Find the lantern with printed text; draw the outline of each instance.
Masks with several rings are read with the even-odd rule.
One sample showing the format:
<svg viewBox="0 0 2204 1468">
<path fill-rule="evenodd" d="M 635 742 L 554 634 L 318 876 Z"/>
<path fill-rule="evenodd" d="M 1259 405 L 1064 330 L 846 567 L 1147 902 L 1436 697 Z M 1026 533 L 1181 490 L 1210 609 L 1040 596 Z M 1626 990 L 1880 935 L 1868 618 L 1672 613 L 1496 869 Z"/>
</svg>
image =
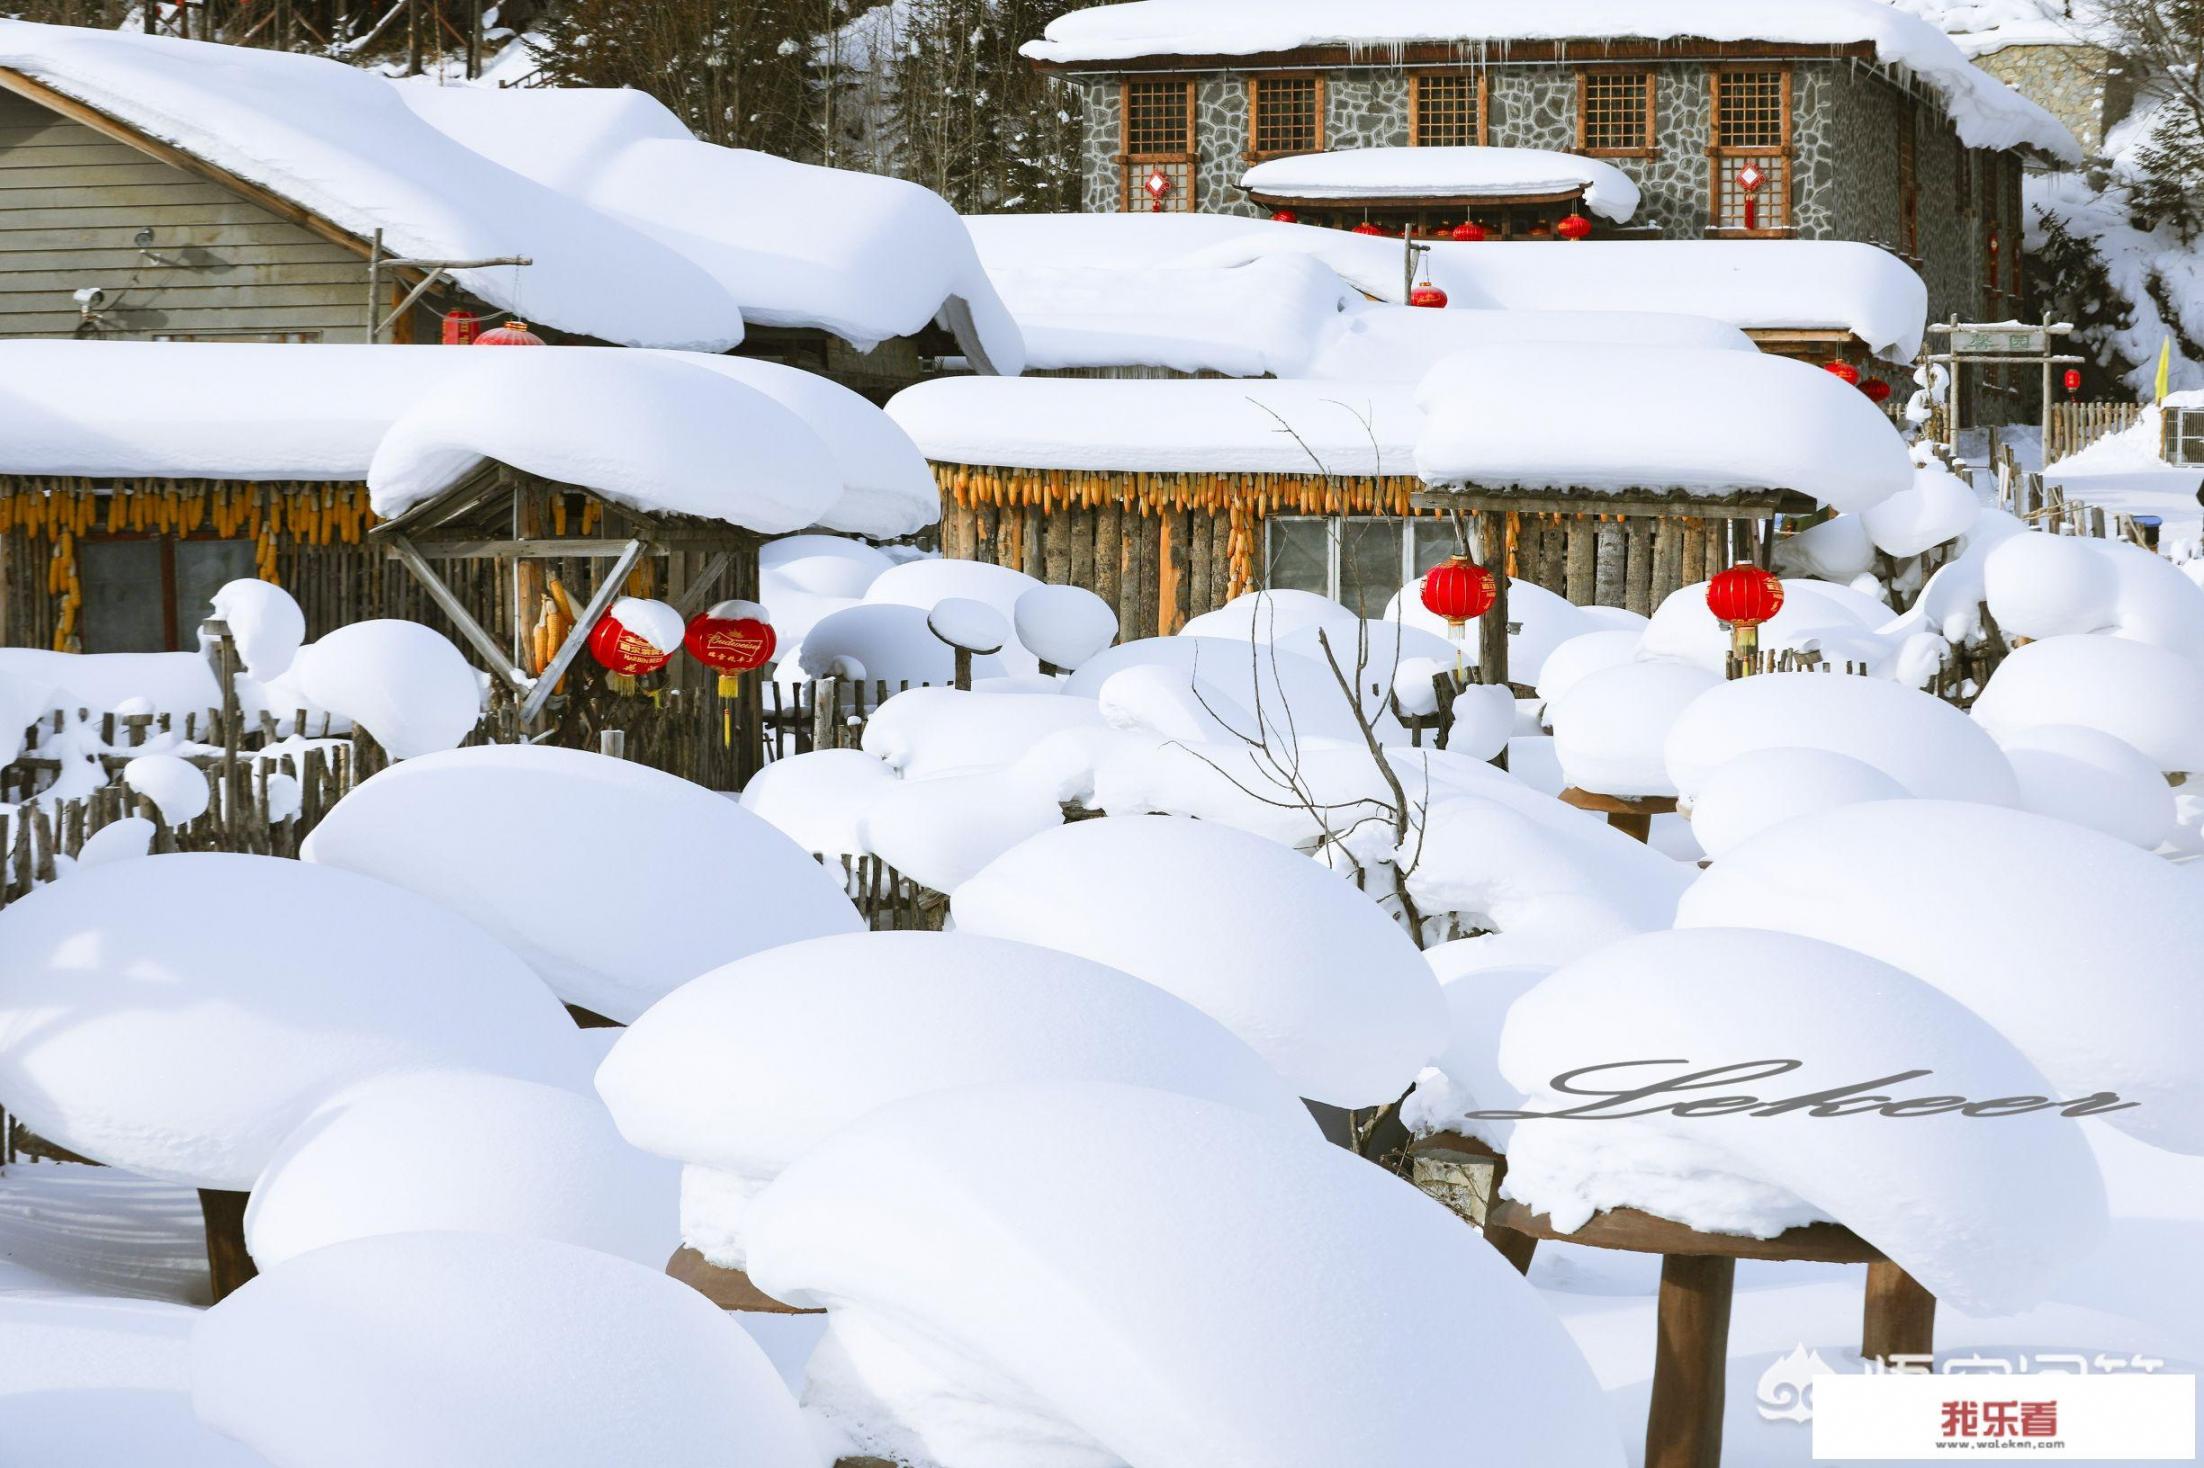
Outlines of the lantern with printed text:
<svg viewBox="0 0 2204 1468">
<path fill-rule="evenodd" d="M 2082 374 L 2079 369 L 2069 367 L 2063 374 L 2063 384 L 2066 392 L 2071 396 L 2078 394 L 2082 384 Z"/>
<path fill-rule="evenodd" d="M 1458 242 L 1482 242 L 1488 239 L 1487 231 L 1475 221 L 1466 221 L 1454 227 L 1451 238 Z"/>
<path fill-rule="evenodd" d="M 441 325 L 441 345 L 468 345 L 476 340 L 480 327 L 479 318 L 473 313 L 464 309 L 454 309 L 443 317 Z"/>
<path fill-rule="evenodd" d="M 1292 224 L 1299 222 L 1298 214 L 1290 209 L 1281 209 L 1274 212 L 1270 217 L 1273 222 Z"/>
<path fill-rule="evenodd" d="M 1710 612 L 1732 632 L 1732 677 L 1751 673 L 1758 642 L 1757 628 L 1780 612 L 1785 597 L 1781 581 L 1769 571 L 1745 562 L 1718 573 L 1708 583 L 1706 597 Z"/>
<path fill-rule="evenodd" d="M 1427 272 L 1411 290 L 1408 297 L 1408 304 L 1413 307 L 1442 308 L 1447 306 L 1449 298 L 1446 292 L 1431 282 Z"/>
<path fill-rule="evenodd" d="M 472 344 L 480 346 L 546 346 L 544 339 L 530 330 L 525 322 L 515 319 L 502 325 L 480 333 L 473 338 Z"/>
<path fill-rule="evenodd" d="M 662 669 L 671 658 L 671 652 L 662 649 L 630 629 L 608 611 L 591 630 L 587 645 L 592 657 L 607 671 L 607 684 L 616 693 L 627 695 L 636 692 L 636 679 Z"/>
<path fill-rule="evenodd" d="M 1161 168 L 1152 169 L 1144 181 L 1143 188 L 1151 198 L 1153 212 L 1161 212 L 1164 207 L 1164 200 L 1174 187 L 1171 177 Z"/>
<path fill-rule="evenodd" d="M 741 674 L 759 669 L 772 659 L 778 643 L 766 609 L 757 603 L 737 600 L 718 603 L 689 621 L 683 643 L 690 655 L 718 673 L 716 692 L 722 701 L 723 744 L 733 746 L 733 701 L 739 694 Z"/>
<path fill-rule="evenodd" d="M 1860 370 L 1849 363 L 1839 360 L 1833 360 L 1822 365 L 1823 369 L 1840 380 L 1855 386 L 1860 385 L 1862 377 Z"/>
<path fill-rule="evenodd" d="M 1879 405 L 1887 401 L 1893 395 L 1893 389 L 1890 383 L 1880 378 L 1870 378 L 1861 384 L 1862 391 L 1871 401 Z"/>
<path fill-rule="evenodd" d="M 1578 212 L 1573 212 L 1559 222 L 1555 232 L 1565 241 L 1581 241 L 1590 237 L 1594 229 L 1589 218 Z"/>
<path fill-rule="evenodd" d="M 1735 180 L 1744 197 L 1742 201 L 1742 221 L 1744 230 L 1758 229 L 1757 193 L 1766 181 L 1766 175 L 1755 162 L 1749 161 L 1735 174 Z"/>
<path fill-rule="evenodd" d="M 1483 616 L 1495 603 L 1497 591 L 1495 579 L 1489 570 L 1472 562 L 1466 556 L 1455 554 L 1426 573 L 1419 594 L 1426 610 L 1446 621 L 1450 638 L 1460 644 L 1464 625 Z"/>
</svg>

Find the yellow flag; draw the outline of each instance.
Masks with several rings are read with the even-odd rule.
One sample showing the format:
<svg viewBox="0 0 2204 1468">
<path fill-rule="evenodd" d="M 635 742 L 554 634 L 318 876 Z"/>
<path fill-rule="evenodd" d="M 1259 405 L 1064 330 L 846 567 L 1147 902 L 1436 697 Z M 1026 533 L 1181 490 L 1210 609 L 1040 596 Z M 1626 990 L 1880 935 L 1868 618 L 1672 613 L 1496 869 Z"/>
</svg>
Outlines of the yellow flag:
<svg viewBox="0 0 2204 1468">
<path fill-rule="evenodd" d="M 2156 373 L 2154 402 L 2162 403 L 2168 394 L 2171 362 L 2171 341 L 2169 336 L 2163 343 Z"/>
</svg>

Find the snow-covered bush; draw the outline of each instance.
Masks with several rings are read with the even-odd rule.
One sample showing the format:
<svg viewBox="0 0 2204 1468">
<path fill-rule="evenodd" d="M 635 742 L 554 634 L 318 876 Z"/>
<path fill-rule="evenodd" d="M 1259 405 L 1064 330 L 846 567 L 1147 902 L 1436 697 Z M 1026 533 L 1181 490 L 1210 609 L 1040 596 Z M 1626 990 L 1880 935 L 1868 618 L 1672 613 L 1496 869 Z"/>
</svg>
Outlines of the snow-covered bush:
<svg viewBox="0 0 2204 1468">
<path fill-rule="evenodd" d="M 448 638 L 418 622 L 376 618 L 343 626 L 299 650 L 286 675 L 314 705 L 367 730 L 393 759 L 403 760 L 456 747 L 472 730 L 480 717 L 484 690 L 480 676 Z"/>
<path fill-rule="evenodd" d="M 2002 742 L 2022 730 L 2049 725 L 2073 725 L 2097 729 L 2140 751 L 2158 770 L 2170 773 L 2204 770 L 2204 667 L 2164 648 L 2118 636 L 2063 635 L 2045 638 L 2016 649 L 1997 667 L 1972 707 L 1972 716 Z"/>
<path fill-rule="evenodd" d="M 1853 756 L 1826 749 L 1788 746 L 1767 746 L 1746 751 L 1714 767 L 1700 783 L 1688 811 L 1693 833 L 1709 858 L 1717 859 L 1759 833 L 1785 821 L 1848 804 L 1908 798 L 1908 792 L 1891 775 Z"/>
<path fill-rule="evenodd" d="M 1647 660 L 1622 663 L 1586 673 L 1572 682 L 1568 692 L 1546 709 L 1556 753 L 1568 784 L 1589 791 L 1626 797 L 1675 795 L 1676 790 L 1664 762 L 1664 744 L 1673 725 L 1696 699 L 1721 682 L 1720 675 L 1693 664 L 1666 660 Z"/>
</svg>

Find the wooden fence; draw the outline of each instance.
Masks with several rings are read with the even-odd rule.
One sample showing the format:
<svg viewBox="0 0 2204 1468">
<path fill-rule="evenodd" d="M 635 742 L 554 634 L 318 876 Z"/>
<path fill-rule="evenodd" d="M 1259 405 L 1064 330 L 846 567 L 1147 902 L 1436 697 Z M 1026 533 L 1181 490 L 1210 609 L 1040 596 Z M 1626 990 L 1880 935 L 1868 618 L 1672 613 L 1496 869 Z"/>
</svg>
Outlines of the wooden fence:
<svg viewBox="0 0 2204 1468">
<path fill-rule="evenodd" d="M 2069 402 L 2053 403 L 2049 417 L 2048 437 L 2043 447 L 2043 463 L 2049 464 L 2070 456 L 2100 439 L 2134 426 L 2144 410 L 2141 404 L 2130 402 Z"/>
</svg>

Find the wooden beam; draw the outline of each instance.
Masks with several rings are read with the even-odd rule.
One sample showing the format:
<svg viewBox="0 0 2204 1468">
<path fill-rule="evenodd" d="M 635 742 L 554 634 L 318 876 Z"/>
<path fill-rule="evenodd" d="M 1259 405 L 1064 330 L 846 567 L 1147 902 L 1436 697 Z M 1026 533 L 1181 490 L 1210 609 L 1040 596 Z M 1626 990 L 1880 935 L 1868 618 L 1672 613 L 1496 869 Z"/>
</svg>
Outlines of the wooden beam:
<svg viewBox="0 0 2204 1468">
<path fill-rule="evenodd" d="M 1504 54 L 1483 58 L 1452 42 L 1413 43 L 1386 51 L 1384 66 L 1466 69 L 1476 66 L 1580 61 L 1590 63 L 1633 61 L 1676 63 L 1752 60 L 1849 60 L 1876 63 L 1873 42 L 1816 44 L 1757 41 L 1718 41 L 1688 37 L 1651 41 L 1617 37 L 1509 41 Z M 1033 61 L 1028 64 L 1042 72 L 1093 72 L 1117 75 L 1168 72 L 1245 72 L 1345 67 L 1378 69 L 1372 50 L 1341 45 L 1310 46 L 1250 54 L 1162 54 L 1077 62 Z"/>
<path fill-rule="evenodd" d="M 457 539 L 445 540 L 432 537 L 408 537 L 416 553 L 428 561 L 491 558 L 524 559 L 595 558 L 617 556 L 628 546 L 629 540 L 606 538 Z M 651 536 L 651 543 L 657 552 L 686 552 L 713 554 L 727 551 L 730 537 Z"/>
<path fill-rule="evenodd" d="M 709 602 L 711 591 L 734 564 L 735 553 L 727 550 L 713 552 L 699 573 L 672 604 L 685 622 L 703 610 Z"/>
<path fill-rule="evenodd" d="M 489 670 L 517 694 L 524 694 L 529 690 L 525 677 L 495 640 L 444 582 L 442 578 L 403 534 L 388 537 L 391 557 L 399 561 L 423 586 L 432 600 L 454 623 L 463 636 L 486 660 Z"/>
<path fill-rule="evenodd" d="M 1817 507 L 1809 497 L 1789 491 L 1767 491 L 1721 499 L 1703 499 L 1681 494 L 1669 499 L 1599 493 L 1513 493 L 1485 488 L 1457 490 L 1425 490 L 1410 496 L 1413 509 L 1444 512 L 1458 509 L 1560 514 L 1566 516 L 1652 517 L 1686 515 L 1705 518 L 1758 520 L 1772 513 L 1807 514 Z"/>
</svg>

